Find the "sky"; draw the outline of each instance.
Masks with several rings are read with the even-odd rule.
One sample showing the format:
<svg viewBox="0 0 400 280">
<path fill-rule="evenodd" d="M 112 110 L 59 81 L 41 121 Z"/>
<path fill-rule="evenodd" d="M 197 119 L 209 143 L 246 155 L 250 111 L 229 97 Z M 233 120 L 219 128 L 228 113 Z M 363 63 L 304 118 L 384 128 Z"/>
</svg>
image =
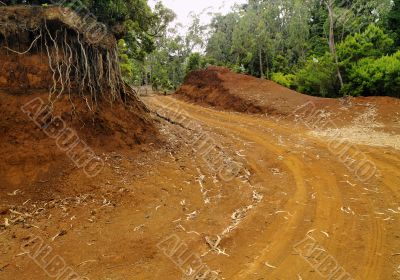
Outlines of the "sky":
<svg viewBox="0 0 400 280">
<path fill-rule="evenodd" d="M 211 17 L 206 12 L 212 12 L 214 13 L 219 12 L 225 14 L 230 11 L 230 8 L 236 3 L 240 4 L 248 2 L 246 0 L 161 0 L 162 3 L 167 7 L 173 10 L 177 15 L 177 20 L 173 23 L 180 23 L 187 27 L 190 23 L 190 19 L 189 15 L 191 11 L 197 14 L 204 12 L 201 18 L 203 23 L 210 23 Z M 155 3 L 160 1 L 158 0 L 149 0 L 150 7 L 154 7 Z"/>
</svg>

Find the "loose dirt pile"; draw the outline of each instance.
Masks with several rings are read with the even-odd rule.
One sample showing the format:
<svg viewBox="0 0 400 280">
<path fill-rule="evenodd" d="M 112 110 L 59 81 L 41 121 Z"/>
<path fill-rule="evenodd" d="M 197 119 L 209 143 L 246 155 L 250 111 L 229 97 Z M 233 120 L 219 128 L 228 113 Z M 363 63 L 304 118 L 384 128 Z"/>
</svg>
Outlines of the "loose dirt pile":
<svg viewBox="0 0 400 280">
<path fill-rule="evenodd" d="M 204 105 L 211 105 L 223 109 L 241 112 L 254 113 L 282 114 L 287 115 L 293 112 L 295 108 L 309 101 L 320 101 L 315 98 L 310 96 L 306 96 L 281 86 L 271 81 L 259 79 L 245 75 L 233 73 L 229 69 L 221 67 L 210 67 L 205 70 L 194 71 L 189 74 L 181 88 L 177 91 L 177 95 L 188 100 Z"/>
<path fill-rule="evenodd" d="M 392 120 L 393 114 L 398 113 L 398 109 L 400 105 L 400 100 L 387 97 L 379 97 L 335 99 L 321 98 L 302 94 L 282 86 L 272 81 L 261 79 L 246 75 L 233 73 L 228 68 L 212 66 L 204 70 L 193 71 L 187 77 L 184 83 L 176 93 L 177 97 L 203 105 L 210 105 L 222 109 L 233 111 L 251 113 L 259 113 L 283 116 L 289 116 L 295 114 L 299 107 L 303 106 L 308 103 L 312 103 L 315 110 L 324 110 L 332 114 L 336 114 L 338 110 L 341 110 L 340 114 L 344 119 L 348 116 L 356 116 L 360 109 L 355 110 L 350 110 L 351 107 L 363 108 L 372 104 L 376 107 L 379 117 L 387 117 L 385 121 Z"/>
</svg>

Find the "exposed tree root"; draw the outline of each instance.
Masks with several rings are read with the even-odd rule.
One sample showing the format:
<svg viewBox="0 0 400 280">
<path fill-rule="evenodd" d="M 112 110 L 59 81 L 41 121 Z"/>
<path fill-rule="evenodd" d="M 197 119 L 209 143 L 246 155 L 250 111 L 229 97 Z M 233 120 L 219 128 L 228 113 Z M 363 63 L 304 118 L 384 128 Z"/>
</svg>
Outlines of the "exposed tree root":
<svg viewBox="0 0 400 280">
<path fill-rule="evenodd" d="M 80 95 L 85 101 L 89 109 L 93 112 L 100 98 L 112 103 L 118 100 L 126 103 L 130 99 L 135 98 L 133 94 L 127 92 L 132 89 L 127 88 L 123 81 L 119 64 L 119 57 L 116 43 L 113 47 L 94 45 L 87 41 L 83 35 L 78 31 L 63 25 L 57 22 L 51 22 L 51 24 L 45 20 L 43 24 L 34 30 L 19 26 L 17 32 L 11 34 L 5 31 L 0 28 L 0 46 L 8 51 L 21 55 L 43 51 L 47 57 L 49 68 L 51 72 L 52 82 L 49 95 L 49 101 L 52 104 L 64 94 L 68 94 L 71 101 L 71 93 Z M 21 44 L 20 37 L 27 38 L 33 38 L 29 44 L 25 41 Z M 25 51 L 19 51 L 21 45 L 30 46 Z"/>
</svg>

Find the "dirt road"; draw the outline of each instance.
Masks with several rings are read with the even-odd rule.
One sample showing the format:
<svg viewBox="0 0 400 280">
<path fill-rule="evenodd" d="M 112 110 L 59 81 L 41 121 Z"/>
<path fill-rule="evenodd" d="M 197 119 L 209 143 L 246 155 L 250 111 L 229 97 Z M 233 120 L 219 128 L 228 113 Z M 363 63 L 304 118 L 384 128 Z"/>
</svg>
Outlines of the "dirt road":
<svg viewBox="0 0 400 280">
<path fill-rule="evenodd" d="M 329 141 L 312 137 L 304 130 L 292 124 L 260 117 L 216 111 L 177 101 L 173 101 L 191 118 L 224 138 L 236 138 L 228 149 L 232 151 L 242 150 L 251 171 L 250 187 L 263 195 L 263 199 L 252 209 L 234 232 L 229 235 L 229 243 L 224 244 L 230 257 L 221 256 L 212 263 L 214 267 L 219 267 L 227 279 L 322 279 L 318 268 L 311 266 L 299 255 L 296 244 L 309 235 L 341 266 L 355 279 L 395 279 L 395 271 L 400 261 L 400 256 L 394 255 L 400 251 L 399 219 L 400 215 L 400 164 L 399 151 L 389 149 L 357 146 L 377 167 L 377 175 L 362 183 L 327 147 Z M 159 106 L 172 101 L 168 99 L 154 98 L 149 103 Z M 252 143 L 251 147 L 243 146 L 247 142 Z"/>
<path fill-rule="evenodd" d="M 201 259 L 204 271 L 210 270 L 209 279 L 363 279 L 400 279 L 398 268 L 400 264 L 400 151 L 390 147 L 377 147 L 353 144 L 348 145 L 348 151 L 356 151 L 375 164 L 376 171 L 364 181 L 329 147 L 332 142 L 312 135 L 304 126 L 277 118 L 218 111 L 183 102 L 170 97 L 154 97 L 144 99 L 151 111 L 158 115 L 161 132 L 171 145 L 164 149 L 148 154 L 146 160 L 140 159 L 129 161 L 129 153 L 118 155 L 121 160 L 110 165 L 119 172 L 104 174 L 92 184 L 106 184 L 110 190 L 99 205 L 78 205 L 67 210 L 49 209 L 43 217 L 35 222 L 36 228 L 25 229 L 15 228 L 5 230 L 0 237 L 2 260 L 0 264 L 0 279 L 46 279 L 45 269 L 21 252 L 21 242 L 32 234 L 42 236 L 63 259 L 80 275 L 93 279 L 204 279 L 194 277 L 200 274 L 189 267 L 187 259 Z M 195 268 L 198 260 L 189 266 Z M 61 236 L 55 235 L 66 228 Z"/>
</svg>

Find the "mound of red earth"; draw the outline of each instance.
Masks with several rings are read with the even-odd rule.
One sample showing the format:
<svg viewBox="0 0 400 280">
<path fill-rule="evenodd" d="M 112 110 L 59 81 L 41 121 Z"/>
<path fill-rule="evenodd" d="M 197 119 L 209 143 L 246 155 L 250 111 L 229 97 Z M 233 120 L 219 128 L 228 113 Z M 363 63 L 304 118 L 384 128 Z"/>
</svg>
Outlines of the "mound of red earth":
<svg viewBox="0 0 400 280">
<path fill-rule="evenodd" d="M 248 113 L 258 113 L 283 116 L 283 117 L 292 115 L 300 107 L 311 102 L 316 110 L 324 110 L 335 114 L 339 111 L 343 122 L 349 121 L 357 112 L 357 110 L 339 110 L 345 108 L 347 103 L 351 102 L 357 108 L 363 109 L 368 104 L 372 104 L 377 107 L 379 117 L 385 122 L 392 121 L 394 115 L 399 113 L 400 104 L 400 100 L 394 98 L 384 97 L 370 97 L 348 98 L 350 100 L 321 98 L 302 94 L 282 86 L 272 81 L 261 79 L 246 75 L 233 73 L 228 68 L 212 66 L 206 69 L 191 72 L 186 78 L 184 83 L 176 93 L 176 97 L 192 102 L 204 105 L 210 105 L 217 108 L 232 111 Z"/>
<path fill-rule="evenodd" d="M 148 110 L 142 102 L 131 92 L 128 101 L 115 100 L 111 103 L 107 98 L 97 100 L 97 104 L 93 104 L 89 95 L 84 96 L 72 89 L 69 95 L 67 90 L 56 99 L 58 92 L 53 94 L 53 106 L 49 101 L 49 90 L 53 83 L 46 56 L 40 53 L 25 55 L 19 55 L 12 53 L 5 54 L 0 51 L 0 187 L 0 213 L 15 204 L 21 204 L 27 201 L 47 201 L 57 197 L 67 197 L 91 191 L 94 186 L 99 186 L 101 182 L 107 182 L 113 175 L 112 171 L 113 167 L 109 162 L 113 159 L 113 154 L 127 152 L 134 157 L 138 155 L 152 143 L 158 143 L 158 134 Z"/>
<path fill-rule="evenodd" d="M 0 202 L 17 192 L 28 194 L 25 198 L 44 198 L 46 192 L 58 191 L 65 195 L 74 188 L 83 188 L 91 183 L 96 184 L 94 180 L 103 168 L 110 153 L 125 150 L 140 150 L 140 144 L 153 143 L 158 138 L 156 129 L 146 107 L 124 83 L 120 73 L 117 59 L 112 59 L 116 54 L 116 40 L 112 34 L 107 32 L 100 41 L 90 40 L 89 33 L 75 25 L 82 23 L 83 18 L 69 9 L 56 6 L 46 7 L 13 6 L 0 8 L 0 157 L 0 185 L 4 191 L 0 193 Z M 84 63 L 86 55 L 90 58 L 88 63 Z M 63 189 L 64 182 L 69 182 L 68 186 Z M 44 183 L 50 187 L 45 189 Z"/>
<path fill-rule="evenodd" d="M 147 115 L 147 111 L 142 103 L 128 105 L 117 103 L 99 102 L 97 110 L 93 113 L 89 110 L 85 101 L 80 97 L 71 97 L 71 99 L 66 95 L 56 102 L 51 110 L 46 106 L 48 97 L 48 92 L 15 95 L 5 91 L 0 91 L 0 155 L 1 159 L 0 168 L 0 184 L 4 193 L 11 193 L 16 190 L 23 192 L 30 192 L 32 196 L 38 198 L 44 196 L 45 189 L 38 186 L 48 183 L 54 186 L 53 191 L 64 181 L 72 176 L 83 185 L 83 181 L 91 182 L 91 176 L 97 176 L 98 171 L 104 166 L 104 157 L 111 152 L 126 150 L 138 147 L 142 144 L 154 142 L 157 136 L 152 120 Z"/>
<path fill-rule="evenodd" d="M 254 113 L 267 113 L 272 114 L 276 113 L 287 114 L 293 111 L 294 108 L 311 100 L 317 100 L 313 97 L 304 95 L 279 85 L 272 81 L 259 79 L 251 76 L 233 73 L 227 68 L 213 66 L 203 70 L 194 71 L 189 74 L 181 88 L 177 91 L 177 95 L 197 103 L 211 105 L 223 109 L 241 112 Z"/>
</svg>

